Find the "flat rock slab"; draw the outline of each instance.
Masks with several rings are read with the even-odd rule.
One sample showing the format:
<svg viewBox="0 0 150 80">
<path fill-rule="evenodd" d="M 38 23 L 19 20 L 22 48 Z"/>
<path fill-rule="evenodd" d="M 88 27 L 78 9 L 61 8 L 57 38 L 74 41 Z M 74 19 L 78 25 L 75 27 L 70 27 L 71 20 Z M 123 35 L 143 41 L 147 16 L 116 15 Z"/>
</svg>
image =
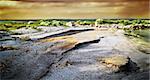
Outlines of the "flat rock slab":
<svg viewBox="0 0 150 80">
<path fill-rule="evenodd" d="M 77 31 L 81 31 L 82 33 L 82 31 L 95 30 L 92 28 L 70 28 L 68 29 L 62 30 L 54 32 L 48 32 L 44 33 L 46 32 L 41 32 L 32 34 L 18 35 L 12 35 L 12 37 L 17 37 L 22 38 L 23 37 L 27 37 L 32 40 L 35 40 L 44 38 L 52 36 L 60 35 L 64 34 L 65 36 L 65 33 Z M 68 35 L 67 33 L 66 35 Z"/>
<path fill-rule="evenodd" d="M 127 72 L 130 76 L 130 73 L 134 72 L 137 65 L 131 62 L 133 58 L 132 56 L 134 53 L 134 47 L 131 47 L 129 44 L 131 43 L 126 43 L 126 41 L 129 41 L 122 35 L 124 34 L 119 34 L 120 32 L 115 33 L 107 31 L 98 31 L 94 32 L 90 31 L 86 31 L 88 32 L 84 32 L 77 34 L 71 36 L 73 36 L 78 39 L 82 42 L 93 39 L 93 36 L 99 36 L 97 37 L 105 36 L 99 42 L 90 44 L 84 44 L 79 47 L 68 52 L 66 53 L 69 55 L 64 56 L 60 61 L 55 64 L 52 65 L 52 67 L 51 71 L 47 73 L 48 74 L 44 76 L 40 79 L 43 80 L 120 80 L 123 78 L 128 76 L 128 75 L 124 73 Z M 98 63 L 100 62 L 97 60 L 100 56 L 100 58 L 105 58 L 108 63 L 114 64 L 117 66 L 123 65 L 127 65 L 129 66 L 125 68 L 127 68 L 130 70 L 114 73 L 117 71 L 110 67 L 110 68 L 106 66 L 102 63 Z M 110 56 L 111 55 L 116 55 L 116 57 Z M 130 60 L 125 56 L 129 56 Z M 124 55 L 122 56 L 117 56 L 119 55 Z M 131 67 L 134 65 L 136 67 Z M 87 35 L 85 34 L 83 33 L 87 33 Z M 85 35 L 80 35 L 83 34 Z M 128 63 L 129 61 L 129 65 Z M 90 35 L 91 34 L 93 35 Z M 112 60 L 114 61 L 111 61 Z"/>
<path fill-rule="evenodd" d="M 135 61 L 142 60 L 138 58 L 143 58 L 148 57 L 146 54 L 141 56 L 138 51 L 133 48 L 135 47 L 131 47 L 129 42 L 128 41 L 123 35 L 119 33 L 115 33 L 108 31 L 87 31 L 83 32 L 85 30 L 78 30 L 82 32 L 79 33 L 71 34 L 69 35 L 65 33 L 69 33 L 67 32 L 62 32 L 66 35 L 60 35 L 57 31 L 55 34 L 49 35 L 52 33 L 43 34 L 42 36 L 37 34 L 30 36 L 33 40 L 35 39 L 39 39 L 41 40 L 33 41 L 29 41 L 21 45 L 19 50 L 15 50 L 1 51 L 0 54 L 0 65 L 2 65 L 1 71 L 3 68 L 3 72 L 0 73 L 0 76 L 2 76 L 2 79 L 6 80 L 10 79 L 19 80 L 102 80 L 100 79 L 109 80 L 119 80 L 123 78 L 129 76 L 123 73 L 112 73 L 110 72 L 115 72 L 110 68 L 111 71 L 107 70 L 105 70 L 105 68 L 102 63 L 101 65 L 97 59 L 99 57 L 106 57 L 111 54 L 119 54 L 117 53 L 123 54 L 128 56 Z M 121 63 L 116 61 L 116 58 L 114 58 L 113 61 L 108 60 L 110 61 L 105 60 L 105 62 L 116 64 Z M 120 58 L 121 61 L 123 59 L 124 65 L 126 62 L 126 58 Z M 48 37 L 53 35 L 57 35 L 59 36 L 52 37 Z M 127 78 L 124 79 L 126 80 L 131 79 L 130 76 Z M 91 42 L 97 40 L 95 41 L 99 41 L 91 44 Z M 100 38 L 104 36 L 104 38 Z M 77 44 L 81 44 L 80 46 Z M 132 67 L 128 67 L 129 69 Z M 74 49 L 72 48 L 77 47 Z M 60 34 L 62 33 L 61 31 Z M 138 53 L 133 53 L 136 52 Z"/>
<path fill-rule="evenodd" d="M 83 36 L 86 34 L 81 34 L 77 37 L 76 33 L 75 35 L 65 36 L 51 38 L 43 39 L 39 40 L 35 42 L 30 42 L 25 44 L 21 46 L 19 50 L 10 51 L 6 51 L 0 52 L 1 60 L 0 60 L 3 65 L 3 62 L 6 66 L 6 67 L 8 66 L 9 71 L 5 70 L 0 74 L 3 76 L 3 79 L 7 79 L 24 80 L 36 80 L 41 78 L 50 69 L 51 65 L 58 61 L 63 56 L 64 52 L 65 52 L 72 49 L 73 48 L 77 45 L 81 43 L 85 43 L 90 42 L 95 40 L 99 40 L 100 39 L 95 36 L 91 37 L 91 39 L 85 38 L 80 38 L 78 37 Z M 6 56 L 4 55 L 9 54 Z M 12 58 L 13 56 L 13 59 L 9 59 Z M 6 68 L 1 68 L 4 69 Z"/>
<path fill-rule="evenodd" d="M 66 28 L 62 26 L 53 27 L 51 26 L 40 26 L 36 28 L 39 29 L 45 32 L 53 32 L 63 30 Z"/>
<path fill-rule="evenodd" d="M 0 65 L 5 64 L 6 66 L 6 70 L 5 67 L 0 69 L 4 69 L 3 72 L 0 73 L 2 77 L 2 79 L 6 79 L 23 80 L 34 80 L 38 79 L 47 72 L 49 67 L 55 62 L 55 59 L 57 62 L 57 58 L 61 56 L 63 52 L 67 51 L 67 50 L 71 49 L 75 46 L 76 42 L 74 41 L 69 42 L 69 40 L 54 40 L 50 42 L 38 42 L 33 44 L 33 43 L 21 46 L 20 45 L 20 50 L 10 51 L 6 51 L 0 52 L 1 59 L 0 61 Z M 8 72 L 7 70 L 8 67 Z"/>
<path fill-rule="evenodd" d="M 63 40 L 61 41 L 65 40 L 69 40 L 72 41 L 76 40 L 78 44 L 80 43 L 84 43 L 97 40 L 101 40 L 99 39 L 103 36 L 97 34 L 97 31 L 85 31 L 87 32 L 83 32 L 71 35 L 67 36 L 57 37 L 53 38 L 49 38 L 41 40 L 42 41 L 48 41 L 48 42 L 60 40 L 60 41 Z M 86 35 L 86 36 L 85 37 L 85 35 Z"/>
<path fill-rule="evenodd" d="M 37 33 L 38 31 L 38 30 L 30 28 L 19 28 L 21 29 L 13 30 L 11 31 L 13 32 L 23 34 L 28 34 Z"/>
<path fill-rule="evenodd" d="M 88 41 L 101 40 L 99 39 L 103 36 L 96 33 L 99 31 L 85 31 L 87 32 L 82 32 L 77 34 L 71 35 L 71 36 L 75 38 L 80 42 L 78 43 L 90 42 Z"/>
<path fill-rule="evenodd" d="M 137 73 L 134 73 L 128 76 L 123 78 L 122 80 L 149 80 L 149 76 L 150 70 L 144 70 L 146 71 L 141 71 Z"/>
</svg>

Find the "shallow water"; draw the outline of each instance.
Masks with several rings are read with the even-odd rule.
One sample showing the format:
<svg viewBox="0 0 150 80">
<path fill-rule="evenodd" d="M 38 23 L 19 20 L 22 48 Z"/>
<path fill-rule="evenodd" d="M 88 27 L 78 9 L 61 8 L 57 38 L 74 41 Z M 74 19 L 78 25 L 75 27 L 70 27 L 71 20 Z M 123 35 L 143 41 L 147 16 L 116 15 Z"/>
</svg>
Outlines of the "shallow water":
<svg viewBox="0 0 150 80">
<path fill-rule="evenodd" d="M 134 32 L 135 34 L 139 34 L 142 38 L 144 41 L 149 42 L 150 42 L 150 29 L 146 29 L 142 30 L 135 30 Z"/>
</svg>

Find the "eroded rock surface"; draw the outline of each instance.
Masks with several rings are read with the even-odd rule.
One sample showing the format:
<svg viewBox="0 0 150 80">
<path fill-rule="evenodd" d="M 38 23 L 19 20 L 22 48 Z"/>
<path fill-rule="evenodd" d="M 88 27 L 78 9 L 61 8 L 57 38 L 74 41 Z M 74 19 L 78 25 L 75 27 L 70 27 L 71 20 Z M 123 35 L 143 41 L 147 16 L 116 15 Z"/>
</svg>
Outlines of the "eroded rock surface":
<svg viewBox="0 0 150 80">
<path fill-rule="evenodd" d="M 136 63 L 132 61 L 129 57 L 128 57 L 124 55 L 117 54 L 113 55 L 109 55 L 105 57 L 99 58 L 98 57 L 98 61 L 100 61 L 100 63 L 104 65 L 105 66 L 107 67 L 105 68 L 111 69 L 114 71 L 112 72 L 117 72 L 124 71 L 133 72 L 139 69 Z"/>
<path fill-rule="evenodd" d="M 113 32 L 103 31 L 98 31 L 95 33 L 97 33 L 99 37 L 104 36 L 104 38 L 101 38 L 99 42 L 90 44 L 83 44 L 74 49 L 66 53 L 69 55 L 64 56 L 57 64 L 53 64 L 51 68 L 51 72 L 48 72 L 47 75 L 42 77 L 41 80 L 121 80 L 121 79 L 126 77 L 133 73 L 139 73 L 138 71 L 140 70 L 139 67 L 140 66 L 138 62 L 140 56 L 136 56 L 135 58 L 135 55 L 140 54 L 134 47 L 131 47 L 131 46 L 127 39 L 123 36 L 122 31 Z M 106 63 L 100 63 L 97 59 L 99 58 L 104 59 L 104 60 Z M 108 68 L 106 62 L 107 63 L 111 63 L 112 66 L 109 67 Z M 112 56 L 115 56 L 116 54 L 116 57 L 112 58 Z M 143 56 L 140 57 L 142 57 L 146 56 L 142 54 Z M 94 32 L 91 32 L 92 35 Z M 110 61 L 110 59 L 112 60 L 114 61 Z M 145 79 L 148 80 L 148 79 L 149 78 Z"/>
<path fill-rule="evenodd" d="M 38 30 L 30 28 L 19 28 L 21 29 L 13 30 L 12 29 L 13 32 L 23 34 L 30 34 L 38 32 Z"/>
<path fill-rule="evenodd" d="M 149 64 L 148 60 L 147 60 L 149 56 L 148 54 L 142 54 L 131 45 L 127 38 L 123 36 L 122 31 L 117 31 L 115 32 L 102 30 L 104 31 L 101 31 L 97 30 L 91 31 L 78 30 L 81 32 L 75 33 L 70 33 L 66 32 L 65 34 L 57 36 L 49 37 L 51 33 L 41 34 L 34 34 L 30 36 L 31 39 L 31 36 L 35 39 L 39 39 L 41 40 L 33 41 L 25 41 L 19 42 L 19 46 L 17 43 L 17 47 L 20 49 L 15 50 L 11 50 L 1 51 L 0 54 L 0 76 L 2 80 L 7 80 L 11 79 L 18 80 L 111 80 L 122 80 L 120 79 L 127 80 L 131 80 L 131 78 L 139 76 L 140 74 L 145 75 L 144 80 L 148 80 L 147 76 L 148 72 L 144 72 L 139 70 L 148 69 L 149 71 L 148 66 L 144 67 L 142 65 Z M 139 78 L 137 79 L 142 79 L 142 76 Z M 146 61 L 144 60 L 142 59 L 146 59 Z M 138 68 L 136 67 L 140 67 L 140 69 Z M 109 66 L 107 65 L 112 64 Z M 54 35 L 56 34 L 51 34 Z"/>
<path fill-rule="evenodd" d="M 12 35 L 12 37 L 16 37 L 19 38 L 23 37 L 27 37 L 32 40 L 35 40 L 44 38 L 54 36 L 65 36 L 73 34 L 80 32 L 92 30 L 95 30 L 92 28 L 70 28 L 62 30 L 60 29 L 61 30 L 52 31 L 44 32 L 46 31 L 42 32 L 44 31 L 41 32 L 30 34 L 16 35 Z"/>
<path fill-rule="evenodd" d="M 3 80 L 7 79 L 24 80 L 35 80 L 39 79 L 48 72 L 52 65 L 53 64 L 59 61 L 65 52 L 72 49 L 73 48 L 78 44 L 81 43 L 85 43 L 89 42 L 93 40 L 99 40 L 99 38 L 92 37 L 94 38 L 90 40 L 85 40 L 81 42 L 78 40 L 82 40 L 77 38 L 79 37 L 65 36 L 61 36 L 63 37 L 57 37 L 44 39 L 37 41 L 34 42 L 30 41 L 22 43 L 23 44 L 18 47 L 21 49 L 17 50 L 5 51 L 0 52 L 0 59 L 1 63 L 5 63 L 8 67 L 9 65 L 9 71 L 4 71 L 0 73 L 2 77 Z M 2 65 L 2 70 L 5 69 Z"/>
</svg>

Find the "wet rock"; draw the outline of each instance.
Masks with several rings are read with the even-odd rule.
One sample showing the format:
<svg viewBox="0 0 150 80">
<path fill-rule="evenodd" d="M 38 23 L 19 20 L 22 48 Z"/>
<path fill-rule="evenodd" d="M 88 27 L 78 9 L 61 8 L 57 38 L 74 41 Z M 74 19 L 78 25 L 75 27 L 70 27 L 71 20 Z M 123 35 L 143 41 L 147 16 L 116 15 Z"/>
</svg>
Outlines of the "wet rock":
<svg viewBox="0 0 150 80">
<path fill-rule="evenodd" d="M 3 36 L 0 40 L 1 41 L 13 40 L 15 39 L 13 38 L 8 36 L 6 37 Z"/>
<path fill-rule="evenodd" d="M 24 41 L 26 41 L 30 40 L 30 37 L 28 36 L 21 36 L 20 39 Z"/>
<path fill-rule="evenodd" d="M 9 36 L 10 34 L 8 32 L 4 31 L 0 31 L 0 38 L 1 38 L 5 36 Z"/>
<path fill-rule="evenodd" d="M 50 47 L 52 44 L 48 46 L 48 42 L 47 45 L 44 45 L 46 43 L 41 44 L 43 43 L 38 44 L 34 43 L 34 45 L 32 45 L 28 44 L 26 48 L 25 45 L 21 47 L 22 48 L 18 50 L 14 52 L 15 51 L 10 51 L 0 52 L 0 61 L 4 61 L 7 60 L 7 62 L 11 63 L 9 64 L 10 68 L 10 71 L 6 72 L 6 68 L 2 68 L 5 72 L 1 73 L 0 76 L 2 76 L 1 78 L 5 80 L 9 79 L 18 80 L 35 80 L 39 78 L 41 76 L 47 71 L 49 66 L 53 63 L 55 59 L 58 54 L 61 54 L 61 52 L 55 54 L 57 55 L 51 55 L 51 52 L 47 52 L 46 54 L 44 47 L 39 47 L 41 46 L 39 45 L 43 46 L 41 45 L 47 46 L 45 47 Z M 56 50 L 58 50 L 57 48 Z M 36 47 L 38 48 L 35 48 Z M 43 49 L 40 49 L 41 48 Z"/>
<path fill-rule="evenodd" d="M 129 75 L 121 79 L 122 80 L 149 80 L 150 79 L 149 72 L 150 74 L 150 70 L 146 70 L 138 72 L 137 72 Z"/>
<path fill-rule="evenodd" d="M 99 76 L 99 80 L 120 80 L 127 75 L 123 73 L 107 73 Z M 131 78 L 131 80 L 132 80 L 132 79 Z"/>
<path fill-rule="evenodd" d="M 146 46 L 141 45 L 139 46 L 138 47 L 139 51 L 140 51 L 146 54 L 150 54 L 150 47 L 146 47 Z"/>
<path fill-rule="evenodd" d="M 18 48 L 11 46 L 0 46 L 0 51 L 11 50 L 16 50 Z"/>
<path fill-rule="evenodd" d="M 106 35 L 106 33 L 99 32 L 102 34 L 98 34 L 97 30 L 94 32 L 90 31 L 82 32 L 80 29 L 81 33 L 72 34 L 67 36 L 63 36 L 61 38 L 59 33 L 57 37 L 49 37 L 48 35 L 41 40 L 42 39 L 35 41 L 26 41 L 28 42 L 19 47 L 19 50 L 13 50 L 1 51 L 0 54 L 0 61 L 5 59 L 3 58 L 10 58 L 9 61 L 12 64 L 8 65 L 8 67 L 6 63 L 2 63 L 2 66 L 1 71 L 3 68 L 5 75 L 0 75 L 5 80 L 11 79 L 16 80 L 63 80 L 67 79 L 72 80 L 72 79 L 77 80 L 121 80 L 122 77 L 127 76 L 124 72 L 128 73 L 137 71 L 137 66 L 129 57 L 125 56 L 124 56 L 127 51 L 132 47 L 127 46 L 127 48 L 121 48 L 122 44 L 121 43 L 124 43 L 128 45 L 128 44 L 124 42 L 119 41 L 124 40 L 124 37 L 123 39 L 115 35 L 115 38 L 110 32 L 108 37 L 104 36 L 104 38 L 99 42 L 97 42 L 93 44 L 91 44 L 91 41 L 99 40 L 100 36 Z M 121 54 L 112 55 L 112 50 L 117 44 L 117 47 L 119 42 L 120 44 L 119 48 L 119 52 L 121 50 L 125 50 L 122 56 Z M 104 68 L 109 69 L 113 72 L 116 72 L 112 74 L 107 74 L 105 70 L 104 71 L 102 66 L 106 66 Z M 81 43 L 86 44 L 79 47 L 77 45 Z M 71 50 L 71 49 L 75 47 L 76 45 L 79 49 Z M 129 78 L 125 78 L 125 80 L 132 80 L 132 76 L 131 78 L 127 77 Z M 101 57 L 96 61 L 97 56 Z M 35 34 L 37 35 L 31 35 L 36 37 L 39 35 Z M 54 65 L 58 66 L 56 67 L 51 67 Z M 68 35 L 68 32 L 64 33 Z M 90 42 L 90 44 L 87 44 L 87 42 Z M 62 68 L 63 69 L 58 69 L 58 68 Z M 67 51 L 72 50 L 69 52 Z"/>
<path fill-rule="evenodd" d="M 11 37 L 10 34 L 12 33 L 4 31 L 0 31 L 0 42 L 9 40 L 13 40 L 15 39 Z"/>
<path fill-rule="evenodd" d="M 11 68 L 10 72 L 6 73 L 5 72 L 5 76 L 3 76 L 3 79 L 27 80 L 34 80 L 39 79 L 48 72 L 50 68 L 52 64 L 53 64 L 63 57 L 63 53 L 64 53 L 70 50 L 76 46 L 78 44 L 84 42 L 90 42 L 90 40 L 94 40 L 95 39 L 85 40 L 81 42 L 79 42 L 77 36 L 76 38 L 72 36 L 61 36 L 63 37 L 58 37 L 50 38 L 39 40 L 35 42 L 30 43 L 22 45 L 20 49 L 16 52 L 8 52 L 12 54 L 7 56 L 11 56 L 15 58 L 14 59 L 9 61 L 12 61 L 12 63 L 10 64 L 14 65 L 9 68 Z M 5 55 L 7 54 L 1 53 L 0 56 Z M 5 57 L 8 58 L 10 57 Z M 16 56 L 17 55 L 19 56 Z"/>
<path fill-rule="evenodd" d="M 2 62 L 0 62 L 0 74 L 7 71 L 7 64 L 6 64 Z"/>
</svg>

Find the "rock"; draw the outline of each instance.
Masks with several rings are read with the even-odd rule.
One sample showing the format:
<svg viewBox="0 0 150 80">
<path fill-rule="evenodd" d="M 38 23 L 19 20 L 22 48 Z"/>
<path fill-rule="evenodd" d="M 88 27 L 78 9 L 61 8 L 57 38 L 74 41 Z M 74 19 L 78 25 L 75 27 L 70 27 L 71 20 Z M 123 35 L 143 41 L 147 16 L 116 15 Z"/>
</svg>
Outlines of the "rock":
<svg viewBox="0 0 150 80">
<path fill-rule="evenodd" d="M 46 32 L 42 33 L 44 32 L 37 34 L 38 33 L 29 34 L 25 35 L 27 34 L 23 35 L 12 35 L 12 37 L 19 37 L 19 38 L 23 36 L 30 36 L 28 37 L 32 40 L 36 40 L 48 37 L 55 36 L 59 36 L 57 35 L 62 36 L 67 36 L 67 35 L 79 32 L 85 31 L 94 30 L 93 28 L 71 28 L 67 29 L 54 32 L 50 32 L 44 33 Z"/>
<path fill-rule="evenodd" d="M 112 55 L 114 56 L 107 57 L 102 59 L 103 63 L 110 64 L 114 65 L 119 67 L 123 65 L 126 65 L 128 61 L 128 58 L 124 56 L 120 55 Z"/>
<path fill-rule="evenodd" d="M 131 61 L 129 57 L 122 55 L 116 54 L 114 55 L 110 55 L 106 57 L 104 57 L 98 60 L 102 63 L 102 64 L 108 68 L 113 70 L 114 72 L 125 71 L 125 72 L 136 71 L 138 69 L 137 65 L 133 62 Z"/>
<path fill-rule="evenodd" d="M 0 51 L 11 50 L 16 50 L 18 48 L 11 46 L 0 46 Z"/>
<path fill-rule="evenodd" d="M 0 42 L 3 41 L 9 40 L 13 40 L 15 39 L 10 36 L 10 34 L 12 33 L 4 31 L 0 31 Z"/>
<path fill-rule="evenodd" d="M 45 26 L 40 26 L 38 27 L 37 28 L 37 29 L 41 29 L 41 31 L 48 32 L 53 32 L 57 31 L 62 30 L 65 28 L 63 27 L 59 26 L 61 27 L 57 27 L 47 26 L 49 27 Z"/>
<path fill-rule="evenodd" d="M 59 52 L 60 49 L 61 52 L 64 51 L 71 49 L 71 48 L 76 47 L 74 46 L 78 44 L 78 40 L 77 39 L 70 36 L 61 36 L 63 37 L 58 37 L 52 38 L 41 40 L 41 42 L 58 42 L 54 44 L 55 45 L 51 47 L 46 50 L 46 52 L 49 52 L 54 53 Z"/>
<path fill-rule="evenodd" d="M 26 41 L 30 40 L 30 37 L 28 36 L 21 36 L 20 39 L 24 41 Z"/>
<path fill-rule="evenodd" d="M 64 53 L 70 50 L 76 46 L 76 45 L 80 43 L 84 43 L 92 41 L 96 39 L 95 36 L 91 39 L 87 39 L 81 38 L 85 40 L 81 41 L 83 42 L 77 41 L 80 40 L 79 37 L 67 36 L 61 36 L 63 37 L 58 37 L 50 38 L 39 40 L 34 42 L 34 41 L 30 44 L 25 44 L 19 47 L 21 48 L 15 52 L 8 51 L 6 52 L 11 53 L 7 55 L 10 57 L 5 57 L 8 59 L 13 57 L 13 59 L 7 61 L 11 63 L 10 71 L 7 73 L 1 74 L 3 75 L 3 79 L 8 79 L 10 78 L 16 80 L 16 79 L 21 80 L 35 80 L 39 79 L 44 75 L 50 70 L 52 64 L 56 63 L 63 57 L 63 53 Z M 5 53 L 0 53 L 0 57 L 4 56 L 8 53 L 4 54 Z M 85 35 L 84 33 L 82 36 Z M 4 60 L 3 58 L 2 60 Z M 12 65 L 14 66 L 11 66 Z"/>
<path fill-rule="evenodd" d="M 74 42 L 78 41 L 76 39 L 70 36 L 60 36 L 62 37 L 57 37 L 51 38 L 40 40 L 42 42 L 49 42 L 62 41 Z"/>
<path fill-rule="evenodd" d="M 70 21 L 71 22 L 67 22 L 66 25 L 70 27 L 75 26 L 75 23 Z"/>
<path fill-rule="evenodd" d="M 115 34 L 111 33 L 107 33 L 109 34 L 102 32 L 98 33 L 97 31 L 90 31 L 82 32 L 85 30 L 79 30 L 80 33 L 76 33 L 74 34 L 68 35 L 68 33 L 76 31 L 76 30 L 72 31 L 71 29 L 70 32 L 64 32 L 65 36 L 60 34 L 53 34 L 58 36 L 49 37 L 49 35 L 36 37 L 40 35 L 35 34 L 31 36 L 37 36 L 34 38 L 41 40 L 33 41 L 23 41 L 26 43 L 22 43 L 20 47 L 19 45 L 19 50 L 14 50 L 0 51 L 0 62 L 5 59 L 6 61 L 10 63 L 11 64 L 2 63 L 2 67 L 0 63 L 0 70 L 4 70 L 5 75 L 1 75 L 2 79 L 9 80 L 7 79 L 20 80 L 66 80 L 64 79 L 71 80 L 71 79 L 78 80 L 83 80 L 81 79 L 88 80 L 119 80 L 125 76 L 128 76 L 129 73 L 127 75 L 123 73 L 125 72 L 130 72 L 135 71 L 137 70 L 137 66 L 129 57 L 125 56 L 123 56 L 128 54 L 124 54 L 124 53 L 128 52 L 128 49 L 133 49 L 129 46 L 126 47 L 128 48 L 122 48 L 122 43 L 129 45 L 127 43 L 123 41 L 122 42 L 119 40 L 125 40 L 124 38 L 120 37 L 117 36 L 119 35 L 111 36 Z M 124 55 L 118 54 L 116 54 L 118 52 L 115 51 L 112 53 L 112 49 L 116 48 L 116 46 L 119 47 L 119 51 L 124 50 L 122 54 Z M 104 37 L 100 42 L 97 42 L 91 45 L 91 41 L 99 40 L 101 36 L 105 36 Z M 112 72 L 117 72 L 107 75 L 104 68 L 112 70 Z M 132 76 L 130 79 L 129 77 L 124 80 L 132 80 Z M 52 66 L 56 64 L 59 63 L 56 68 Z M 77 45 L 81 43 L 81 44 L 83 43 L 84 44 L 79 47 Z M 96 61 L 97 56 L 102 57 Z M 73 48 L 77 46 L 78 48 L 72 49 Z M 141 76 L 139 75 L 138 75 L 134 77 Z M 111 55 L 109 54 L 115 54 L 115 55 Z M 130 57 L 134 60 L 134 58 Z M 90 44 L 87 43 L 90 42 Z M 41 33 L 44 34 L 46 33 Z M 61 69 L 58 68 L 63 68 Z M 141 74 L 144 75 L 146 74 Z M 138 79 L 141 80 L 143 79 Z"/>
<path fill-rule="evenodd" d="M 141 45 L 136 47 L 140 50 L 138 51 L 140 51 L 146 54 L 150 54 L 150 47 L 148 46 Z"/>
<path fill-rule="evenodd" d="M 78 43 L 83 43 L 93 41 L 100 41 L 101 36 L 100 38 L 101 35 L 96 34 L 99 32 L 95 31 L 87 31 L 85 32 L 84 32 L 72 35 L 71 36 L 75 38 L 80 42 Z M 85 35 L 86 35 L 86 36 L 85 37 Z"/>
<path fill-rule="evenodd" d="M 18 40 L 4 40 L 6 41 L 1 41 L 0 44 L 3 46 L 11 46 L 9 45 L 13 46 L 16 46 L 20 44 L 22 42 Z"/>
<path fill-rule="evenodd" d="M 131 25 L 126 25 L 128 26 L 124 26 L 123 28 L 131 28 Z"/>
<path fill-rule="evenodd" d="M 32 40 L 35 40 L 44 38 L 52 36 L 58 36 L 56 35 L 66 36 L 73 33 L 74 31 L 74 33 L 79 32 L 91 30 L 95 30 L 92 28 L 70 28 L 68 29 L 62 30 L 54 32 L 42 34 L 40 35 L 30 36 L 31 41 Z"/>
<path fill-rule="evenodd" d="M 0 52 L 0 61 L 6 61 L 10 63 L 8 66 L 10 66 L 10 70 L 7 72 L 6 72 L 1 73 L 0 76 L 3 76 L 0 78 L 4 79 L 23 80 L 35 80 L 39 78 L 48 71 L 48 67 L 50 67 L 52 63 L 54 63 L 55 60 L 57 56 L 61 56 L 62 52 L 62 51 L 58 49 L 60 48 L 55 47 L 54 43 L 58 43 L 56 42 L 50 42 L 48 43 L 44 42 L 46 43 L 36 42 L 38 43 L 30 44 L 32 45 L 28 44 L 23 46 L 20 46 L 21 48 L 15 52 L 14 51 L 10 51 Z M 52 54 L 49 50 L 49 52 L 46 52 L 45 49 L 50 48 L 51 48 L 52 45 L 55 48 L 53 52 L 57 52 Z M 4 71 L 6 71 L 5 68 L 2 67 L 3 70 L 4 68 Z M 59 42 L 58 44 L 60 44 Z M 56 55 L 53 55 L 54 54 Z"/>
<path fill-rule="evenodd" d="M 7 65 L 5 63 L 1 62 L 0 63 L 0 74 L 1 74 L 7 71 L 6 67 L 7 69 Z"/>
<path fill-rule="evenodd" d="M 128 76 L 121 79 L 122 80 L 149 80 L 149 74 L 150 70 L 143 70 L 145 71 L 141 71 L 128 75 Z"/>
<path fill-rule="evenodd" d="M 1 38 L 5 36 L 9 36 L 10 34 L 8 32 L 4 31 L 0 31 L 0 38 Z"/>
<path fill-rule="evenodd" d="M 1 41 L 13 40 L 15 39 L 9 36 L 6 37 L 2 36 L 0 40 Z"/>
<path fill-rule="evenodd" d="M 23 34 L 30 34 L 38 32 L 38 30 L 30 28 L 19 28 L 21 29 L 13 30 L 11 31 L 13 32 Z"/>
</svg>

